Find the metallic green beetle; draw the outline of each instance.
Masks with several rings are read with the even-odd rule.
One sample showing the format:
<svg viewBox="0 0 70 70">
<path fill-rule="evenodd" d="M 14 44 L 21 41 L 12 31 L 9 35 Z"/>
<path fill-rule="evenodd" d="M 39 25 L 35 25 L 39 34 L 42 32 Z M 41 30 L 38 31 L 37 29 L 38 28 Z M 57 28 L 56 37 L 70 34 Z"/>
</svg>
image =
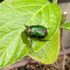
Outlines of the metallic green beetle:
<svg viewBox="0 0 70 70">
<path fill-rule="evenodd" d="M 35 38 L 39 39 L 39 40 L 44 38 L 48 35 L 48 31 L 47 30 L 44 26 L 38 25 L 32 25 L 30 26 L 25 26 L 27 27 L 24 32 L 25 32 L 26 36 L 29 36 L 31 38 Z"/>
</svg>

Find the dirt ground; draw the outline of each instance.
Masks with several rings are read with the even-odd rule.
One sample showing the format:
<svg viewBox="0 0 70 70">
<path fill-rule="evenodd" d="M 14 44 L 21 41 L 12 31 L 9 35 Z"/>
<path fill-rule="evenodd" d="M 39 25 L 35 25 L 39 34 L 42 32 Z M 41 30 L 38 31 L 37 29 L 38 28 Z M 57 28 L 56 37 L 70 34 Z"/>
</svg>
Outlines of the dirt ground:
<svg viewBox="0 0 70 70">
<path fill-rule="evenodd" d="M 62 66 L 63 56 L 59 56 L 58 60 L 53 64 L 49 65 L 44 65 L 40 63 L 33 61 L 34 62 L 30 62 L 24 66 L 18 68 L 17 70 L 62 70 Z M 65 70 L 70 70 L 70 55 L 67 55 L 66 58 L 65 66 Z"/>
</svg>

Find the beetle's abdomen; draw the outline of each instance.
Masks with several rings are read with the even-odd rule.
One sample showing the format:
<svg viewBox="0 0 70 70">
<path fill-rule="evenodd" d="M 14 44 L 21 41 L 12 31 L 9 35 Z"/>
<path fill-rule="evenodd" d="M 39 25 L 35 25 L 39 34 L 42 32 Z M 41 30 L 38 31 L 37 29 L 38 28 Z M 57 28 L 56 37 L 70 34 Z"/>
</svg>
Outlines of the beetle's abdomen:
<svg viewBox="0 0 70 70">
<path fill-rule="evenodd" d="M 45 28 L 42 26 L 32 26 L 30 27 L 31 29 L 31 37 L 38 38 L 45 38 L 43 37 L 47 36 L 47 32 L 46 28 Z"/>
</svg>

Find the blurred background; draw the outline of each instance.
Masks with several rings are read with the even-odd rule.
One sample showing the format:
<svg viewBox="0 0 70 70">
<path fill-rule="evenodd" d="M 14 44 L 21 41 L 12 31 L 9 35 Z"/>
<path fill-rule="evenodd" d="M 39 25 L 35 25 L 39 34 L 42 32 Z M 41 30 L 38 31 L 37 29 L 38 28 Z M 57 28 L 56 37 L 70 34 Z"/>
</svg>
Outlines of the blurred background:
<svg viewBox="0 0 70 70">
<path fill-rule="evenodd" d="M 65 3 L 62 3 L 60 4 L 62 11 L 66 11 L 67 13 L 66 21 L 64 22 L 70 22 L 70 0 L 65 0 Z M 66 48 L 70 47 L 70 31 L 64 30 L 63 31 L 63 39 L 64 47 L 66 47 Z M 64 2 L 64 1 L 63 0 L 63 2 Z"/>
</svg>

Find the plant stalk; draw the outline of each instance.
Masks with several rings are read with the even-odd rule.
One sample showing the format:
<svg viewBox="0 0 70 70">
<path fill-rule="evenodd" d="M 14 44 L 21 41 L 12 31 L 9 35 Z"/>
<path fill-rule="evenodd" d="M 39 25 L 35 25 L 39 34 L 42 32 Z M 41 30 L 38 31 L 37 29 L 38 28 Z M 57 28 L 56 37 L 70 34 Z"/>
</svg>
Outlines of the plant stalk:
<svg viewBox="0 0 70 70">
<path fill-rule="evenodd" d="M 61 48 L 63 52 L 63 56 L 62 69 L 60 70 L 65 70 L 65 65 L 66 55 L 64 46 L 63 41 L 63 37 L 62 39 L 63 33 L 63 29 L 60 29 L 61 34 L 60 32 L 61 36 L 61 40 L 60 38 L 61 44 Z M 63 12 L 62 16 L 62 20 L 61 24 L 63 24 L 65 22 L 67 14 L 66 12 Z"/>
</svg>

